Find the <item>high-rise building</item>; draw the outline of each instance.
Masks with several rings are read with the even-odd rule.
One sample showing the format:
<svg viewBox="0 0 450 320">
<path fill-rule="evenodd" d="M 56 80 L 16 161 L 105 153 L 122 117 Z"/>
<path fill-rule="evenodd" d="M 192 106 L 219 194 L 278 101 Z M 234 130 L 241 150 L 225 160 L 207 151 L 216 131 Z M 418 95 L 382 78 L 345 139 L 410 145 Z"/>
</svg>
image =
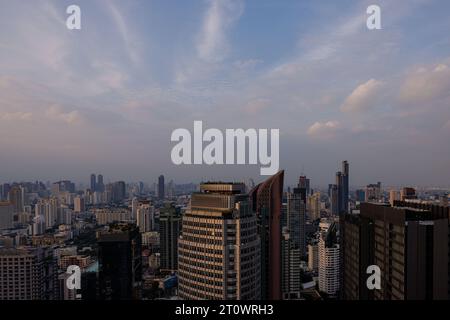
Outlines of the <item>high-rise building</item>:
<svg viewBox="0 0 450 320">
<path fill-rule="evenodd" d="M 95 174 L 91 174 L 90 179 L 90 188 L 92 192 L 95 192 L 97 189 L 96 175 Z"/>
<path fill-rule="evenodd" d="M 280 300 L 282 296 L 281 293 L 281 215 L 284 177 L 284 169 L 255 187 L 250 194 L 253 209 L 256 213 L 258 221 L 258 230 L 261 240 L 261 299 Z"/>
<path fill-rule="evenodd" d="M 305 176 L 300 176 L 299 179 L 298 188 L 305 189 L 306 194 L 304 195 L 309 196 L 310 194 L 310 179 L 309 179 Z"/>
<path fill-rule="evenodd" d="M 160 209 L 159 225 L 160 241 L 160 268 L 166 270 L 178 270 L 178 239 L 180 235 L 181 227 L 181 216 L 180 209 L 172 204 L 166 204 L 165 207 Z"/>
<path fill-rule="evenodd" d="M 380 202 L 382 199 L 382 193 L 381 186 L 381 182 L 376 183 L 378 184 L 370 184 L 366 186 L 365 195 L 365 202 Z"/>
<path fill-rule="evenodd" d="M 448 208 L 399 201 L 395 201 L 393 207 L 385 204 L 365 203 L 361 204 L 360 218 L 353 218 L 344 228 L 344 241 L 346 259 L 344 263 L 345 283 L 351 283 L 350 287 L 344 289 L 344 296 L 355 299 L 363 297 L 366 275 L 361 279 L 362 270 L 357 271 L 355 267 L 358 263 L 362 269 L 367 265 L 375 265 L 379 267 L 381 272 L 381 289 L 373 291 L 373 298 L 377 300 L 416 300 L 431 299 L 435 300 L 448 298 L 449 288 L 448 266 L 449 246 L 448 238 L 449 230 L 448 218 L 449 214 Z M 355 278 L 358 274 L 360 279 Z"/>
<path fill-rule="evenodd" d="M 101 193 L 105 191 L 105 186 L 103 180 L 103 175 L 99 174 L 97 178 L 97 183 L 96 183 L 94 191 L 100 192 Z"/>
<path fill-rule="evenodd" d="M 406 187 L 402 188 L 400 196 L 401 200 L 402 201 L 414 199 L 417 199 L 416 191 L 414 188 L 410 187 Z"/>
<path fill-rule="evenodd" d="M 13 208 L 14 212 L 19 213 L 24 211 L 24 203 L 25 197 L 24 192 L 24 188 L 20 186 L 17 185 L 12 187 L 9 191 L 8 198 L 9 202 L 13 205 Z"/>
<path fill-rule="evenodd" d="M 318 245 L 317 243 L 313 243 L 308 245 L 308 269 L 311 271 L 315 274 L 319 273 L 318 272 L 319 262 L 319 256 Z"/>
<path fill-rule="evenodd" d="M 342 171 L 337 172 L 336 175 L 337 197 L 338 197 L 337 202 L 338 214 L 341 215 L 347 212 L 349 208 L 348 204 L 349 198 L 349 165 L 347 161 L 342 161 Z"/>
<path fill-rule="evenodd" d="M 339 213 L 339 190 L 337 185 L 335 184 L 333 184 L 331 188 L 330 195 L 330 201 L 331 211 L 332 215 L 337 216 Z"/>
<path fill-rule="evenodd" d="M 354 214 L 346 214 L 343 220 L 341 229 L 343 233 L 341 236 L 342 240 L 343 274 L 343 281 L 342 296 L 344 300 L 368 300 L 373 298 L 373 290 L 369 290 L 366 283 L 368 275 L 367 272 L 367 267 L 373 264 L 374 247 L 369 244 L 373 243 L 373 223 L 367 218 L 356 213 Z"/>
<path fill-rule="evenodd" d="M 79 196 L 76 196 L 74 200 L 74 212 L 79 213 L 80 213 L 85 211 L 85 201 L 83 197 Z"/>
<path fill-rule="evenodd" d="M 160 199 L 164 199 L 165 195 L 165 182 L 164 175 L 160 175 L 158 179 L 158 198 Z"/>
<path fill-rule="evenodd" d="M 14 214 L 14 210 L 13 205 L 9 202 L 5 201 L 1 201 L 0 204 L 0 231 L 1 229 L 5 229 L 12 228 L 13 226 Z"/>
<path fill-rule="evenodd" d="M 290 237 L 290 241 L 293 247 L 300 250 L 299 251 L 302 258 L 305 255 L 306 245 L 305 222 L 306 224 L 306 206 L 304 201 L 301 195 L 300 188 L 294 188 L 294 192 L 287 193 L 287 226 Z"/>
<path fill-rule="evenodd" d="M 97 237 L 98 241 L 99 277 L 99 296 L 101 300 L 122 300 L 141 299 L 142 279 L 141 236 L 138 229 L 135 225 L 126 223 L 111 224 L 108 230 L 99 232 Z"/>
<path fill-rule="evenodd" d="M 55 198 L 51 198 L 49 199 L 43 199 L 39 200 L 37 204 L 35 206 L 35 217 L 41 216 L 44 218 L 45 224 L 45 228 L 50 228 L 55 226 L 58 222 L 58 200 Z"/>
<path fill-rule="evenodd" d="M 400 200 L 400 195 L 398 191 L 396 190 L 390 190 L 389 197 L 389 204 L 390 202 L 391 206 L 393 206 L 395 201 Z"/>
<path fill-rule="evenodd" d="M 286 226 L 282 232 L 282 295 L 284 300 L 298 299 L 300 298 L 301 284 L 301 260 L 300 249 L 296 246 L 293 245 L 293 240 L 290 236 L 290 231 Z"/>
<path fill-rule="evenodd" d="M 0 280 L 0 300 L 53 300 L 57 298 L 58 294 L 58 282 L 56 258 L 53 249 L 48 247 L 30 248 L 25 247 L 21 248 L 0 248 Z"/>
<path fill-rule="evenodd" d="M 257 233 L 256 217 L 249 204 L 249 199 L 245 191 L 245 185 L 240 183 L 205 183 L 200 186 L 200 192 L 192 194 L 190 206 L 182 216 L 182 233 L 179 239 L 178 249 L 179 296 L 183 299 L 234 300 L 260 299 L 260 240 Z"/>
<path fill-rule="evenodd" d="M 320 192 L 315 192 L 314 194 L 309 197 L 309 211 L 310 219 L 313 221 L 315 221 L 321 218 L 321 202 L 320 200 L 321 196 Z"/>
<path fill-rule="evenodd" d="M 136 222 L 140 232 L 142 233 L 152 231 L 154 228 L 154 208 L 151 204 L 147 202 L 148 203 L 143 203 L 137 208 L 136 215 Z"/>
<path fill-rule="evenodd" d="M 334 221 L 326 231 L 322 231 L 319 240 L 318 247 L 319 253 L 318 260 L 319 264 L 318 268 L 319 282 L 319 290 L 324 293 L 330 296 L 335 296 L 339 293 L 341 281 L 340 276 L 340 259 L 341 255 L 340 250 L 340 246 L 338 236 L 338 226 Z"/>
<path fill-rule="evenodd" d="M 349 166 L 348 161 L 343 161 L 342 164 L 342 189 L 343 187 L 342 194 L 342 209 L 344 212 L 348 212 L 349 208 L 348 201 L 349 203 Z"/>
<path fill-rule="evenodd" d="M 365 194 L 365 190 L 361 189 L 359 189 L 355 191 L 355 197 L 356 201 L 360 202 L 364 202 L 366 198 Z"/>
</svg>

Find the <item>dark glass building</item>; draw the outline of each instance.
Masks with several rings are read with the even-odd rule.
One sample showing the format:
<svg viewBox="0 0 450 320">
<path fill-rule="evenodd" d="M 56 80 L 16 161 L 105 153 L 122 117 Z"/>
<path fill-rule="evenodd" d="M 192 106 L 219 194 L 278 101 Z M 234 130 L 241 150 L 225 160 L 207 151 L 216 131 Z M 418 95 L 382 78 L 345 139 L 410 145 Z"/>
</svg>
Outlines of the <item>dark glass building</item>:
<svg viewBox="0 0 450 320">
<path fill-rule="evenodd" d="M 142 274 L 141 237 L 138 229 L 134 224 L 122 223 L 110 224 L 108 231 L 102 231 L 98 233 L 99 282 L 99 298 L 103 300 L 128 300 L 141 298 Z"/>
</svg>

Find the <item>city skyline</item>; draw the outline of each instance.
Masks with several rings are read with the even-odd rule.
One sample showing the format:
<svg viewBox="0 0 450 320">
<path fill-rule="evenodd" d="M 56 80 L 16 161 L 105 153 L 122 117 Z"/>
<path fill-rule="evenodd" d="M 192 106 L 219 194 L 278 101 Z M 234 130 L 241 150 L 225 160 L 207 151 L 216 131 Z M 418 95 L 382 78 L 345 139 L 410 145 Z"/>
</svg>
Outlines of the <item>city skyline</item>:
<svg viewBox="0 0 450 320">
<path fill-rule="evenodd" d="M 450 179 L 450 149 L 445 147 L 450 136 L 450 51 L 448 10 L 450 5 L 447 1 L 377 1 L 382 10 L 382 29 L 370 31 L 366 27 L 366 8 L 372 1 L 273 2 L 269 1 L 197 1 L 190 3 L 159 1 L 78 1 L 83 17 L 81 31 L 68 30 L 65 26 L 66 10 L 71 1 L 41 1 L 2 2 L 0 38 L 0 92 L 2 99 L 0 106 L 0 176 L 2 181 L 70 179 L 81 183 L 89 173 L 98 171 L 111 180 L 154 181 L 162 172 L 178 181 L 187 182 L 209 178 L 216 180 L 238 180 L 243 177 L 265 179 L 258 174 L 259 166 L 174 166 L 170 160 L 170 133 L 177 128 L 191 128 L 194 120 L 203 120 L 208 128 L 280 128 L 280 169 L 287 170 L 287 185 L 295 185 L 296 176 L 303 172 L 317 185 L 326 186 L 343 158 L 352 164 L 351 187 L 381 181 L 386 185 L 448 186 Z"/>
</svg>

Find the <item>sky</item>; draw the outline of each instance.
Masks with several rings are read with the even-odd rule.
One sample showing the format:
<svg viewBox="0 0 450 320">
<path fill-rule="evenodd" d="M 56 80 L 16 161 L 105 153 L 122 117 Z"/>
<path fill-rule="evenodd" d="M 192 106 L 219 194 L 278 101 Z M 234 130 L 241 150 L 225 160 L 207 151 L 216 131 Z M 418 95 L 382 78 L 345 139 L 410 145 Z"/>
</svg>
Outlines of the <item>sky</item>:
<svg viewBox="0 0 450 320">
<path fill-rule="evenodd" d="M 286 170 L 286 184 L 293 184 L 302 172 L 310 177 L 313 186 L 323 186 L 333 182 L 342 160 L 350 162 L 350 185 L 358 186 L 379 181 L 387 185 L 450 186 L 450 2 L 446 0 L 349 1 L 201 0 L 186 1 L 176 0 L 54 0 L 0 0 L 0 182 L 28 180 L 52 180 L 67 179 L 87 183 L 91 173 L 103 173 L 106 182 L 118 180 L 154 182 L 161 173 L 179 183 L 209 179 L 222 180 L 265 179 L 259 175 L 259 166 L 175 166 L 171 161 L 171 132 L 179 127 L 192 131 L 194 120 L 203 120 L 205 128 L 280 128 L 280 167 Z M 368 30 L 366 8 L 373 3 L 381 7 L 381 30 Z M 68 30 L 66 8 L 74 3 L 81 8 L 81 30 Z"/>
</svg>

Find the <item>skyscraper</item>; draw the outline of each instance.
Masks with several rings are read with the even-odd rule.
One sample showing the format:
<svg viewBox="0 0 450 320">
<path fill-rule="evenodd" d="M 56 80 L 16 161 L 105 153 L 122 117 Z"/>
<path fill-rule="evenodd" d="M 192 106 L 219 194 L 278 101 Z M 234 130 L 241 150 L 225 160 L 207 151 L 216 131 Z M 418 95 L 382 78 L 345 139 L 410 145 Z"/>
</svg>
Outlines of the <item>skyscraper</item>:
<svg viewBox="0 0 450 320">
<path fill-rule="evenodd" d="M 103 175 L 99 174 L 98 177 L 97 184 L 96 182 L 95 189 L 93 189 L 93 191 L 102 192 L 106 191 L 105 190 L 105 186 L 103 180 Z"/>
<path fill-rule="evenodd" d="M 53 249 L 49 247 L 29 248 L 0 248 L 0 272 L 2 275 L 0 283 L 0 300 L 53 300 L 57 298 L 58 281 L 56 259 Z"/>
<path fill-rule="evenodd" d="M 331 296 L 335 296 L 339 293 L 341 280 L 340 277 L 340 259 L 341 255 L 340 250 L 340 246 L 338 236 L 338 228 L 337 224 L 333 222 L 329 228 L 321 233 L 318 246 L 319 255 L 318 259 L 319 264 L 318 268 L 319 280 L 319 290 Z"/>
<path fill-rule="evenodd" d="M 342 194 L 342 198 L 343 196 L 342 203 L 342 209 L 344 212 L 348 212 L 349 208 L 348 202 L 349 200 L 349 165 L 347 161 L 343 161 L 342 164 L 342 189 L 343 187 Z"/>
<path fill-rule="evenodd" d="M 90 188 L 92 192 L 95 192 L 97 190 L 96 187 L 96 176 L 95 174 L 91 174 L 90 179 Z"/>
<path fill-rule="evenodd" d="M 182 233 L 179 240 L 178 249 L 179 296 L 184 299 L 235 300 L 260 299 L 260 242 L 257 232 L 256 217 L 250 207 L 244 184 L 238 183 L 205 183 L 200 186 L 200 192 L 192 194 L 190 206 L 182 218 Z"/>
<path fill-rule="evenodd" d="M 363 268 L 367 265 L 375 265 L 379 267 L 381 272 L 381 289 L 373 291 L 373 299 L 378 300 L 401 300 L 448 299 L 448 258 L 449 254 L 448 231 L 448 208 L 396 201 L 393 207 L 385 204 L 362 203 L 360 217 L 354 218 L 352 223 L 355 227 L 351 230 L 348 222 L 344 228 L 345 261 L 344 266 L 345 283 L 351 283 L 350 287 L 344 288 L 344 296 L 351 298 L 360 298 L 366 284 L 367 274 L 361 279 L 362 270 L 355 270 L 356 262 Z M 360 292 L 359 297 L 355 296 L 355 292 Z"/>
<path fill-rule="evenodd" d="M 0 201 L 0 230 L 3 229 L 12 228 L 13 226 L 14 211 L 13 207 L 11 203 L 6 201 Z"/>
<path fill-rule="evenodd" d="M 172 204 L 166 204 L 165 207 L 160 210 L 159 226 L 160 238 L 160 249 L 161 269 L 170 270 L 178 270 L 178 239 L 180 234 L 181 228 L 181 218 L 180 209 L 176 207 Z"/>
<path fill-rule="evenodd" d="M 258 220 L 258 232 L 261 238 L 261 299 L 277 300 L 281 299 L 281 214 L 284 176 L 284 169 L 254 188 L 250 194 L 253 210 L 255 210 Z"/>
<path fill-rule="evenodd" d="M 20 186 L 17 185 L 12 187 L 9 191 L 8 198 L 9 202 L 13 205 L 13 208 L 14 212 L 18 213 L 23 212 L 24 208 L 24 188 Z"/>
<path fill-rule="evenodd" d="M 144 232 L 148 232 L 154 229 L 154 208 L 148 201 L 147 203 L 143 203 L 139 205 L 139 206 L 136 210 L 136 222 L 140 232 L 142 233 Z"/>
<path fill-rule="evenodd" d="M 123 223 L 111 224 L 108 230 L 99 232 L 98 237 L 99 280 L 99 291 L 100 299 L 105 300 L 122 300 L 141 299 L 142 275 L 141 238 L 139 231 L 133 224 Z"/>
<path fill-rule="evenodd" d="M 160 175 L 158 179 L 158 198 L 160 199 L 164 199 L 165 195 L 165 182 L 164 175 Z"/>
</svg>

